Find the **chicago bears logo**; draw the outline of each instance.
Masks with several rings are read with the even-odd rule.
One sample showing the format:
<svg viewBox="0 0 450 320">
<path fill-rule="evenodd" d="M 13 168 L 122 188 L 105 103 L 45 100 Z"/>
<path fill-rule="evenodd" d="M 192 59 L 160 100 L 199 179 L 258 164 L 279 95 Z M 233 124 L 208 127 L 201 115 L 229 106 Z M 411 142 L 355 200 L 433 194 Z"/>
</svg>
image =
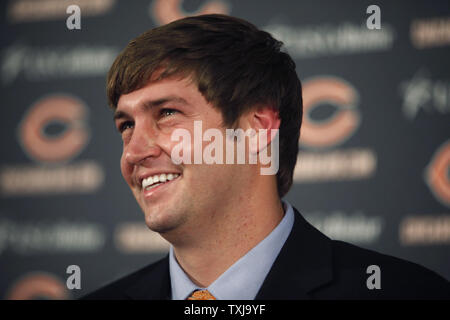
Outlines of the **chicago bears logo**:
<svg viewBox="0 0 450 320">
<path fill-rule="evenodd" d="M 429 164 L 425 170 L 425 179 L 430 189 L 436 198 L 438 200 L 443 204 L 448 207 L 450 207 L 450 140 L 448 140 L 436 151 L 431 160 Z"/>
<path fill-rule="evenodd" d="M 82 102 L 73 97 L 65 95 L 51 95 L 40 100 L 30 107 L 19 126 L 19 140 L 25 152 L 33 159 L 40 162 L 54 163 L 69 160 L 80 152 L 88 142 L 89 135 L 86 123 L 87 109 Z M 63 131 L 57 134 L 50 134 L 45 130 L 49 125 L 55 123 L 62 125 Z"/>
<path fill-rule="evenodd" d="M 334 77 L 318 77 L 304 82 L 303 89 L 303 94 L 304 116 L 300 141 L 300 145 L 307 147 L 318 148 L 324 148 L 336 146 L 342 143 L 354 134 L 360 123 L 360 115 L 356 106 L 358 101 L 358 94 L 352 85 L 341 79 Z M 312 111 L 325 104 L 329 104 L 335 107 L 336 111 L 326 118 L 319 121 L 312 118 L 311 115 Z"/>
<path fill-rule="evenodd" d="M 68 299 L 68 293 L 64 283 L 54 276 L 43 272 L 34 272 L 25 276 L 14 284 L 5 298 L 9 300 L 29 300 L 41 298 L 60 300 Z"/>
<path fill-rule="evenodd" d="M 166 24 L 171 22 L 191 15 L 210 14 L 229 14 L 230 10 L 229 6 L 223 1 L 215 0 L 217 1 L 207 1 L 201 8 L 194 12 L 190 13 L 183 10 L 182 5 L 182 0 L 156 0 L 152 2 L 150 10 L 154 20 L 156 24 L 161 25 Z"/>
</svg>

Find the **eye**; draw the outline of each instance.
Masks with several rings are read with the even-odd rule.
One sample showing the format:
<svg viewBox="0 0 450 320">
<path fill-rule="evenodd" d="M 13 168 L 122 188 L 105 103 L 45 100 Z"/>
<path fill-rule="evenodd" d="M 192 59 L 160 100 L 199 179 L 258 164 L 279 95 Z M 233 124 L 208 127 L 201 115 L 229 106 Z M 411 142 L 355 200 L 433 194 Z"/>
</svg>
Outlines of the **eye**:
<svg viewBox="0 0 450 320">
<path fill-rule="evenodd" d="M 179 112 L 178 110 L 168 108 L 164 108 L 160 110 L 160 116 L 162 117 L 166 117 L 171 116 Z"/>
<path fill-rule="evenodd" d="M 123 122 L 119 125 L 118 130 L 121 134 L 122 133 L 126 130 L 133 127 L 133 125 L 134 125 L 132 121 L 125 121 Z"/>
</svg>

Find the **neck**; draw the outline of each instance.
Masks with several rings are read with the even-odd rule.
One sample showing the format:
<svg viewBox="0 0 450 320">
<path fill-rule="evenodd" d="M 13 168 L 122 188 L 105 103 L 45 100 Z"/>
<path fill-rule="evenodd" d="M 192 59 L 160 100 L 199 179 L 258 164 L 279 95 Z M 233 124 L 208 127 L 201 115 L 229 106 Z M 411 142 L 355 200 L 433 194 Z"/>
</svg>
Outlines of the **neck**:
<svg viewBox="0 0 450 320">
<path fill-rule="evenodd" d="M 281 201 L 276 191 L 276 182 L 272 181 L 263 181 L 258 185 L 253 184 L 250 192 L 241 195 L 236 199 L 235 204 L 222 209 L 219 213 L 216 208 L 214 213 L 209 213 L 215 218 L 208 222 L 207 227 L 203 226 L 201 233 L 197 232 L 194 236 L 186 235 L 182 241 L 172 242 L 176 259 L 185 272 L 195 284 L 201 287 L 207 287 L 232 265 L 265 238 L 279 223 L 283 217 L 284 213 Z"/>
</svg>

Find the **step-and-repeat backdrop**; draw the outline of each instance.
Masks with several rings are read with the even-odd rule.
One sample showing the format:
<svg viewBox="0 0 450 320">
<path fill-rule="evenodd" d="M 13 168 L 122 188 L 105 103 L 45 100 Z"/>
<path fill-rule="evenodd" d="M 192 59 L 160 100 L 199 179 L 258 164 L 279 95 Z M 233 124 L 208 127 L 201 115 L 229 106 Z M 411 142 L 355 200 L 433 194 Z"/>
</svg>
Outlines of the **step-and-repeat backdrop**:
<svg viewBox="0 0 450 320">
<path fill-rule="evenodd" d="M 168 251 L 168 244 L 157 234 L 146 229 L 143 215 L 120 174 L 121 139 L 115 130 L 105 95 L 105 75 L 115 57 L 129 40 L 148 29 L 188 15 L 207 13 L 223 13 L 247 19 L 285 43 L 286 49 L 297 63 L 297 71 L 304 87 L 304 117 L 294 184 L 286 199 L 299 209 L 308 220 L 330 237 L 414 261 L 450 278 L 450 5 L 448 1 L 378 1 L 204 0 L 151 0 L 130 1 L 108 0 L 18 0 L 1 2 L 0 101 L 1 106 L 0 183 L 0 299 L 75 299 L 110 281 L 161 258 Z"/>
</svg>

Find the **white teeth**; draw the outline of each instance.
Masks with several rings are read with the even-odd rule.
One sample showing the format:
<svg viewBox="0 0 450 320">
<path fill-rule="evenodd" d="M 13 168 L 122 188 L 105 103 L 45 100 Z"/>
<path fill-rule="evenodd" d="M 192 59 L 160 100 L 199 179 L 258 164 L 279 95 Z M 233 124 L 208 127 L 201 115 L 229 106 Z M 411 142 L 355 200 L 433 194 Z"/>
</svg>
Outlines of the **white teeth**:
<svg viewBox="0 0 450 320">
<path fill-rule="evenodd" d="M 142 180 L 142 188 L 145 189 L 149 187 L 150 186 L 154 187 L 154 186 L 158 185 L 167 181 L 170 181 L 178 177 L 180 175 L 178 174 L 167 173 L 169 174 L 162 173 L 164 174 L 160 174 L 152 176 Z"/>
</svg>

